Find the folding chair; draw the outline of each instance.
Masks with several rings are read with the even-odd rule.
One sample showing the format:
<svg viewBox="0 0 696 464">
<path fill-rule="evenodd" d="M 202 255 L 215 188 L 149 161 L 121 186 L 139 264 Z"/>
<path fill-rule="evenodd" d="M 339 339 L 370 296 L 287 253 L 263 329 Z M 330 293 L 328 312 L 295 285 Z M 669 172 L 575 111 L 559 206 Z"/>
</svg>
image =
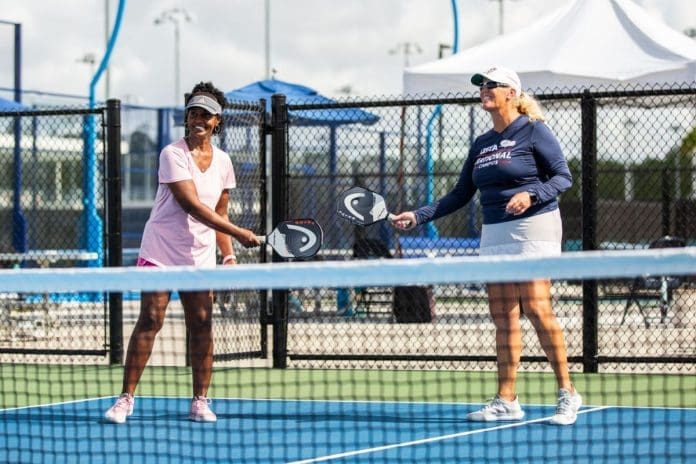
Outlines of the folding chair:
<svg viewBox="0 0 696 464">
<path fill-rule="evenodd" d="M 672 301 L 672 296 L 673 290 L 677 289 L 683 282 L 683 278 L 679 276 L 657 276 L 647 275 L 641 277 L 635 278 L 632 283 L 621 322 L 623 324 L 631 307 L 635 304 L 643 318 L 646 328 L 650 327 L 650 316 L 648 315 L 647 308 L 651 302 L 658 301 L 660 309 L 660 320 L 662 324 L 666 321 Z M 667 235 L 650 243 L 649 248 L 651 249 L 685 247 L 686 243 L 683 239 Z"/>
</svg>

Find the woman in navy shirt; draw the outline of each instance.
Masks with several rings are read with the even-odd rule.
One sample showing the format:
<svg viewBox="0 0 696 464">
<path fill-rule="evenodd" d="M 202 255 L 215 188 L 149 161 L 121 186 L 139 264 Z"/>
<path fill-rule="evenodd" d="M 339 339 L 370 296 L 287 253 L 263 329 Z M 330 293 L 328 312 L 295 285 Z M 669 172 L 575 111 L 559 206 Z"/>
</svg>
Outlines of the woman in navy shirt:
<svg viewBox="0 0 696 464">
<path fill-rule="evenodd" d="M 480 256 L 515 254 L 529 256 L 557 255 L 561 253 L 562 225 L 556 197 L 571 186 L 572 178 L 558 141 L 544 122 L 542 111 L 536 101 L 522 90 L 518 75 L 512 70 L 499 66 L 473 76 L 470 82 L 480 87 L 481 107 L 491 115 L 493 128 L 476 139 L 471 148 L 456 185 L 449 193 L 432 204 L 396 216 L 392 221 L 396 228 L 408 229 L 452 213 L 466 205 L 478 189 L 483 215 Z M 522 311 L 533 325 L 556 376 L 559 389 L 556 413 L 549 421 L 554 424 L 569 425 L 574 423 L 582 400 L 570 380 L 564 336 L 551 305 L 550 280 L 542 279 L 528 282 L 495 284 L 488 284 L 489 309 L 495 325 L 498 373 L 498 391 L 495 397 L 480 410 L 468 414 L 468 420 L 480 421 L 519 420 L 524 416 L 516 394 L 516 377 L 522 349 L 520 317 Z"/>
</svg>

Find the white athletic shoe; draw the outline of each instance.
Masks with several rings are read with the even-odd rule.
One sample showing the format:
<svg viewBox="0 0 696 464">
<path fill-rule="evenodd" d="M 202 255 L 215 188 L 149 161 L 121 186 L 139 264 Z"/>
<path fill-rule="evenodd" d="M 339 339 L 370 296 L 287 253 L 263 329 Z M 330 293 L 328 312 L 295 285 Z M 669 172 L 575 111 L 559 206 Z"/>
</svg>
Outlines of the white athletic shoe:
<svg viewBox="0 0 696 464">
<path fill-rule="evenodd" d="M 189 420 L 197 422 L 216 422 L 217 418 L 214 412 L 210 409 L 209 405 L 212 401 L 203 396 L 197 396 L 192 399 L 189 417 Z"/>
<path fill-rule="evenodd" d="M 558 395 L 558 405 L 555 414 L 549 421 L 551 424 L 558 425 L 571 425 L 575 423 L 577 419 L 577 413 L 582 404 L 582 398 L 580 394 L 576 392 L 571 393 L 568 389 L 560 389 Z"/>
<path fill-rule="evenodd" d="M 521 408 L 517 397 L 511 402 L 504 400 L 497 395 L 492 399 L 480 410 L 467 414 L 467 419 L 471 421 L 510 421 L 519 420 L 524 417 L 524 413 Z"/>
<path fill-rule="evenodd" d="M 114 405 L 105 412 L 105 419 L 110 422 L 120 424 L 125 423 L 128 416 L 132 415 L 134 407 L 135 400 L 133 396 L 127 393 L 122 393 L 117 399 Z"/>
</svg>

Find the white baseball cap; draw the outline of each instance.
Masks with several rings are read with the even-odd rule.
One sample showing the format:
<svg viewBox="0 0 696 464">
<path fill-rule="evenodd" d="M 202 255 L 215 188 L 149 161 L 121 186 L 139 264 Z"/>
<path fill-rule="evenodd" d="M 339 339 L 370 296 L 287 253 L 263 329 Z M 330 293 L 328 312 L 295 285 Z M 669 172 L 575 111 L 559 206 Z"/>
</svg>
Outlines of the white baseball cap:
<svg viewBox="0 0 696 464">
<path fill-rule="evenodd" d="M 484 80 L 492 81 L 508 85 L 515 90 L 518 96 L 521 94 L 521 82 L 517 73 L 511 69 L 501 66 L 494 66 L 483 73 L 477 73 L 472 76 L 471 83 L 480 87 Z"/>
<path fill-rule="evenodd" d="M 216 115 L 222 115 L 222 108 L 217 100 L 207 95 L 199 94 L 191 97 L 189 101 L 186 106 L 186 110 L 187 110 L 193 107 L 199 107 L 204 109 L 211 114 Z"/>
</svg>

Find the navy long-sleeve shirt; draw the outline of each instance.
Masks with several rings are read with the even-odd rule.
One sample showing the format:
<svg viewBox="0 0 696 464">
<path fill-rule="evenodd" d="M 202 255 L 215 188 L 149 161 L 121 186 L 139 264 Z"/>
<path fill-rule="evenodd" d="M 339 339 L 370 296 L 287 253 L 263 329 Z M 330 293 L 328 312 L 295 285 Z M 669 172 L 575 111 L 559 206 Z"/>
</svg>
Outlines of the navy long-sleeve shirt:
<svg viewBox="0 0 696 464">
<path fill-rule="evenodd" d="M 549 128 L 542 122 L 534 122 L 522 114 L 500 133 L 491 130 L 480 136 L 474 141 L 455 187 L 443 197 L 431 204 L 417 209 L 415 213 L 418 225 L 447 215 L 461 208 L 469 202 L 478 189 L 481 193 L 480 199 L 484 224 L 493 224 L 519 219 L 558 209 L 557 196 L 571 186 L 572 177 L 558 141 Z M 515 193 L 526 191 L 536 196 L 536 202 L 521 215 L 512 215 L 505 211 L 506 205 Z"/>
</svg>

